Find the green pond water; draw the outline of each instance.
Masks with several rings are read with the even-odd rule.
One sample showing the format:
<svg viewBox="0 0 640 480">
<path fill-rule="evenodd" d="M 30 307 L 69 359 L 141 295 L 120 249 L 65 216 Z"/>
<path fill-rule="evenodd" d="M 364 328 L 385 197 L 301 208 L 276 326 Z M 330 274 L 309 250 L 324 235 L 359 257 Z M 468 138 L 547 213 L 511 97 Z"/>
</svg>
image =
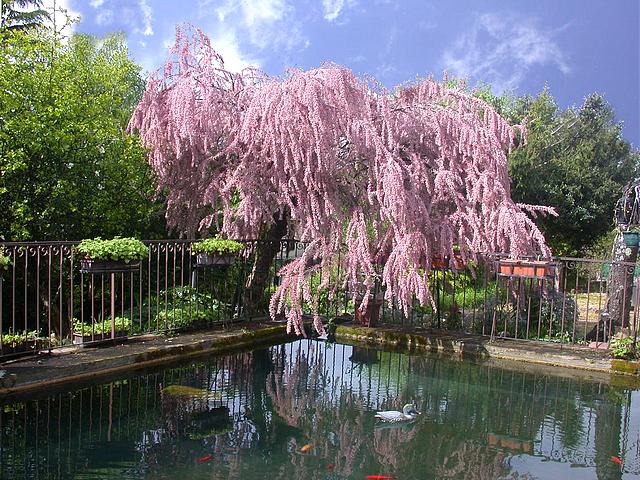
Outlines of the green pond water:
<svg viewBox="0 0 640 480">
<path fill-rule="evenodd" d="M 637 390 L 568 378 L 528 373 L 432 356 L 415 356 L 301 339 L 284 345 L 137 373 L 127 377 L 21 398 L 0 398 L 0 479 L 363 479 L 372 474 L 401 479 L 605 479 L 638 478 L 640 474 L 640 394 Z M 396 409 L 412 401 L 422 413 L 415 422 L 398 426 L 380 425 L 374 418 L 376 410 Z"/>
</svg>

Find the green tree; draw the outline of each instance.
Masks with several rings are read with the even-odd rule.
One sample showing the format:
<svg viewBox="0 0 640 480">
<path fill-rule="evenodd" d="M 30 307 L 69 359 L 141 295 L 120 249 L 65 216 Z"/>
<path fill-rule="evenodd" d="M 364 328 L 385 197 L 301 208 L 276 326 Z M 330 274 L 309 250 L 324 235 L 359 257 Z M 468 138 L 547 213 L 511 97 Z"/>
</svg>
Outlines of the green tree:
<svg viewBox="0 0 640 480">
<path fill-rule="evenodd" d="M 510 91 L 497 96 L 489 83 L 479 83 L 471 89 L 466 80 L 454 78 L 448 80 L 448 87 L 472 91 L 474 95 L 487 102 L 513 124 L 520 124 L 524 118 L 528 118 L 528 134 L 527 143 L 514 150 L 508 157 L 512 189 L 512 199 L 521 203 L 553 206 L 560 213 L 558 217 L 539 217 L 536 222 L 543 232 L 555 255 L 580 255 L 610 253 L 614 206 L 625 186 L 640 174 L 640 154 L 621 136 L 621 123 L 616 123 L 613 109 L 600 94 L 595 93 L 588 96 L 581 108 L 561 110 L 546 87 L 538 96 L 516 96 Z"/>
<path fill-rule="evenodd" d="M 507 116 L 518 122 L 526 115 L 529 120 L 529 132 L 527 144 L 513 151 L 509 158 L 509 170 L 512 181 L 512 195 L 515 200 L 523 203 L 548 205 L 556 208 L 559 217 L 540 217 L 538 221 L 555 255 L 581 255 L 601 237 L 609 232 L 613 225 L 613 208 L 625 185 L 637 176 L 640 156 L 621 135 L 621 125 L 615 122 L 613 110 L 601 95 L 593 94 L 587 97 L 581 108 L 560 110 L 546 88 L 537 97 L 518 97 L 509 102 Z"/>
<path fill-rule="evenodd" d="M 144 86 L 139 67 L 127 57 L 126 43 L 122 36 L 111 36 L 101 40 L 85 35 L 75 35 L 65 44 L 44 28 L 37 31 L 6 31 L 0 54 L 0 212 L 0 237 L 13 240 L 76 239 L 97 236 L 127 235 L 158 236 L 164 233 L 164 224 L 158 203 L 153 201 L 154 183 L 138 138 L 124 134 L 124 128 Z"/>
<path fill-rule="evenodd" d="M 0 31 L 7 30 L 16 30 L 25 29 L 40 25 L 49 18 L 49 13 L 44 9 L 42 0 L 0 0 Z"/>
</svg>

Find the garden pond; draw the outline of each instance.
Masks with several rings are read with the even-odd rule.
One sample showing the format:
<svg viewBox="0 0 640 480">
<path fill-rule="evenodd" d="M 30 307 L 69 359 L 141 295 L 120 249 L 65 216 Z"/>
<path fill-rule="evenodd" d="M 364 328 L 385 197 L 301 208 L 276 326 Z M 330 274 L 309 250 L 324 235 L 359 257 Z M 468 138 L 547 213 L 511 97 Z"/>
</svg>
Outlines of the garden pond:
<svg viewBox="0 0 640 480">
<path fill-rule="evenodd" d="M 354 479 L 377 478 L 414 479 L 531 479 L 535 478 L 608 479 L 638 478 L 640 471 L 640 390 L 564 377 L 545 375 L 435 356 L 409 355 L 304 339 L 276 346 L 133 373 L 129 376 L 22 397 L 0 398 L 0 479 Z M 374 417 L 377 410 L 402 409 L 402 405 L 413 402 L 422 414 L 410 424 L 379 424 Z"/>
</svg>

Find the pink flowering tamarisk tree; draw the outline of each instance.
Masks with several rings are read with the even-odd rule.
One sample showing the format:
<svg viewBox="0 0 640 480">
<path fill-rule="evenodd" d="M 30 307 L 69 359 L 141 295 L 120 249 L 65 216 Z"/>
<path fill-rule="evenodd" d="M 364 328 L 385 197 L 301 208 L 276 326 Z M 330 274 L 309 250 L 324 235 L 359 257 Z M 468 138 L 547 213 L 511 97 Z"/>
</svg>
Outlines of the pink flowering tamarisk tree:
<svg viewBox="0 0 640 480">
<path fill-rule="evenodd" d="M 455 245 L 466 259 L 483 253 L 506 252 L 514 256 L 550 253 L 544 238 L 528 215 L 540 210 L 554 213 L 549 208 L 515 204 L 511 199 L 506 154 L 526 133 L 524 126 L 513 127 L 484 101 L 429 79 L 390 91 L 358 78 L 348 69 L 331 63 L 308 71 L 291 71 L 283 78 L 272 78 L 252 68 L 239 73 L 229 72 L 205 35 L 195 27 L 178 28 L 176 42 L 163 69 L 151 77 L 130 122 L 130 130 L 138 132 L 149 151 L 149 161 L 167 198 L 168 223 L 189 236 L 221 219 L 221 234 L 231 238 L 267 238 L 278 240 L 287 234 L 307 243 L 303 255 L 281 269 L 282 282 L 270 302 L 270 315 L 286 313 L 289 329 L 302 334 L 302 310 L 305 303 L 314 311 L 316 330 L 324 330 L 318 314 L 319 294 L 324 290 L 331 299 L 341 288 L 349 288 L 357 305 L 365 309 L 377 281 L 385 288 L 385 299 L 395 301 L 407 314 L 416 298 L 421 304 L 432 301 L 427 280 L 433 256 L 451 254 Z"/>
</svg>

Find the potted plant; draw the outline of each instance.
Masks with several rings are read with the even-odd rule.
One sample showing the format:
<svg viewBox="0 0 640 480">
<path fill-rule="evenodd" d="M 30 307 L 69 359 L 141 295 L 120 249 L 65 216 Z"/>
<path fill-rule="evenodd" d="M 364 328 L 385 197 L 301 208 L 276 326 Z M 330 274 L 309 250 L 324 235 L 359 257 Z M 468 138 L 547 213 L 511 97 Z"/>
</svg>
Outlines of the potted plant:
<svg viewBox="0 0 640 480">
<path fill-rule="evenodd" d="M 431 266 L 432 270 L 445 270 L 449 268 L 449 257 L 447 256 L 435 255 L 437 256 L 433 256 Z"/>
<path fill-rule="evenodd" d="M 73 344 L 78 345 L 86 343 L 107 340 L 111 339 L 112 322 L 110 317 L 101 322 L 95 322 L 92 324 L 86 324 L 76 319 L 73 324 Z M 131 326 L 131 322 L 129 318 L 123 317 L 115 317 L 114 321 L 115 327 L 115 338 L 125 339 Z"/>
<path fill-rule="evenodd" d="M 100 274 L 104 273 L 129 272 L 138 270 L 140 266 L 140 261 L 148 256 L 148 247 L 138 240 L 133 238 L 122 238 L 118 237 L 108 240 L 104 240 L 99 237 L 94 239 L 86 239 L 81 241 L 75 249 L 81 256 L 81 272 L 86 273 Z"/>
<path fill-rule="evenodd" d="M 196 266 L 209 266 L 213 265 L 224 266 L 231 265 L 235 260 L 236 255 L 244 249 L 244 245 L 239 242 L 218 238 L 210 238 L 193 243 L 191 247 L 192 254 L 196 256 Z"/>
<path fill-rule="evenodd" d="M 357 308 L 355 312 L 355 318 L 357 322 L 364 326 L 371 327 L 377 325 L 380 317 L 380 311 L 384 301 L 381 294 L 376 295 L 372 295 L 369 299 L 366 309 Z"/>
<path fill-rule="evenodd" d="M 640 231 L 635 230 L 622 231 L 623 239 L 625 246 L 632 247 L 640 245 Z"/>
<path fill-rule="evenodd" d="M 530 278 L 544 278 L 553 276 L 555 272 L 556 264 L 548 261 L 519 259 L 502 259 L 498 261 L 498 271 L 499 275 L 504 276 Z"/>
</svg>

